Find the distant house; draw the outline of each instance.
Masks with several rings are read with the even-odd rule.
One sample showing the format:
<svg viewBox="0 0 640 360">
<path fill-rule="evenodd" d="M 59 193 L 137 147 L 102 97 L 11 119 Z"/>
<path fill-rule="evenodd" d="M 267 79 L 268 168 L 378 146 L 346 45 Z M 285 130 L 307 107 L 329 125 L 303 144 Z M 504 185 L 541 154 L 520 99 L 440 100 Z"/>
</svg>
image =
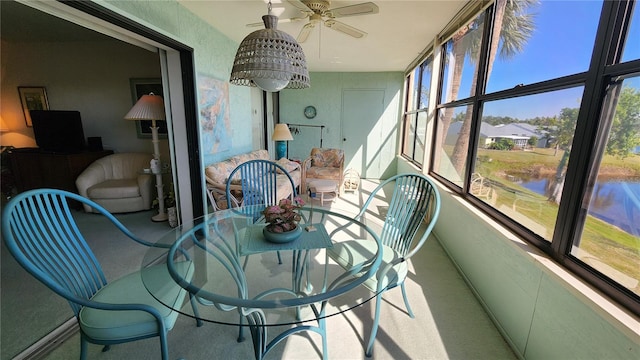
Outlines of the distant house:
<svg viewBox="0 0 640 360">
<path fill-rule="evenodd" d="M 504 139 L 508 139 L 514 142 L 516 148 L 526 148 L 530 138 L 534 137 L 538 139 L 536 147 L 547 147 L 548 141 L 546 134 L 533 125 L 525 123 L 519 123 L 503 124 L 495 126 L 482 122 L 480 132 L 479 144 L 485 148 L 489 147 L 494 143 Z M 454 145 L 463 122 L 459 121 L 451 124 L 448 131 L 445 142 L 447 144 Z"/>
</svg>

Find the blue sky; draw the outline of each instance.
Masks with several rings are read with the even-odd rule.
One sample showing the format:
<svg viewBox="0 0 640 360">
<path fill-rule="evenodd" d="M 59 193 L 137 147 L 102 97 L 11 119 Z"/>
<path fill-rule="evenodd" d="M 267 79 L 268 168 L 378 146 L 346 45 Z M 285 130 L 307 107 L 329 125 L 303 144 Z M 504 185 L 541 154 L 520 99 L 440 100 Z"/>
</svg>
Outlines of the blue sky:
<svg viewBox="0 0 640 360">
<path fill-rule="evenodd" d="M 518 84 L 528 84 L 587 71 L 591 57 L 598 23 L 603 1 L 592 0 L 580 1 L 558 1 L 542 0 L 539 5 L 531 9 L 530 13 L 534 14 L 535 30 L 527 42 L 522 52 L 511 59 L 498 58 L 494 64 L 487 88 L 487 93 L 512 88 Z M 567 107 L 578 107 L 582 91 L 582 87 L 553 93 L 527 97 L 527 101 L 520 99 L 495 102 L 485 107 L 484 115 L 507 116 L 524 119 L 540 116 L 554 116 L 559 114 L 561 109 Z M 624 60 L 640 58 L 640 46 L 630 45 L 640 43 L 633 42 L 625 48 Z M 640 18 L 640 7 L 636 7 L 631 31 L 635 40 L 640 38 Z M 471 79 L 464 74 L 460 95 L 467 94 Z M 626 83 L 640 89 L 640 77 Z M 491 113 L 486 112 L 490 109 Z"/>
</svg>

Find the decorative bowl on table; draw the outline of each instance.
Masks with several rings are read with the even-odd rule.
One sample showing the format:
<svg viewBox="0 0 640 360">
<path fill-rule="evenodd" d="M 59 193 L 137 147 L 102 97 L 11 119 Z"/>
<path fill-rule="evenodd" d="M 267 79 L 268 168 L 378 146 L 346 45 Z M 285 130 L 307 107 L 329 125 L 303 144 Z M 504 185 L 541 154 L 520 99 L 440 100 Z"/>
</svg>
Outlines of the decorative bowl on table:
<svg viewBox="0 0 640 360">
<path fill-rule="evenodd" d="M 285 243 L 293 241 L 302 235 L 302 230 L 298 223 L 302 217 L 296 212 L 304 205 L 304 201 L 300 197 L 296 197 L 292 200 L 287 198 L 281 199 L 277 205 L 267 206 L 263 212 L 264 217 L 267 224 L 263 229 L 263 235 L 267 241 L 275 243 Z"/>
<path fill-rule="evenodd" d="M 275 232 L 269 231 L 267 225 L 263 229 L 263 235 L 266 240 L 273 243 L 287 243 L 295 240 L 301 236 L 302 230 L 300 226 L 296 226 L 296 228 L 292 230 L 285 232 Z"/>
</svg>

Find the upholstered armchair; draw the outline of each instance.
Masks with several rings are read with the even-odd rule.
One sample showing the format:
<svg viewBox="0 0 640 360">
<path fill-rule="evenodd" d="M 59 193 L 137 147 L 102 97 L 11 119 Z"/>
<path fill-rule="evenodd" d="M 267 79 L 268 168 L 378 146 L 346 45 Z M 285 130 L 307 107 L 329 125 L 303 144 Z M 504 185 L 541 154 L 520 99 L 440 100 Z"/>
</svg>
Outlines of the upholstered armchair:
<svg viewBox="0 0 640 360">
<path fill-rule="evenodd" d="M 150 167 L 151 154 L 141 153 L 118 153 L 98 159 L 87 167 L 76 179 L 76 186 L 80 195 L 90 199 L 101 205 L 110 212 L 115 213 L 133 212 L 150 209 L 154 196 L 153 187 L 154 183 L 152 174 L 142 173 L 143 169 Z M 88 212 L 96 212 L 89 205 L 83 204 L 84 210 Z"/>
<path fill-rule="evenodd" d="M 303 161 L 302 166 L 302 170 L 301 193 L 306 193 L 308 184 L 314 180 L 335 180 L 339 189 L 339 194 L 342 194 L 343 188 L 344 151 L 340 149 L 324 148 L 313 148 L 308 158 Z"/>
</svg>

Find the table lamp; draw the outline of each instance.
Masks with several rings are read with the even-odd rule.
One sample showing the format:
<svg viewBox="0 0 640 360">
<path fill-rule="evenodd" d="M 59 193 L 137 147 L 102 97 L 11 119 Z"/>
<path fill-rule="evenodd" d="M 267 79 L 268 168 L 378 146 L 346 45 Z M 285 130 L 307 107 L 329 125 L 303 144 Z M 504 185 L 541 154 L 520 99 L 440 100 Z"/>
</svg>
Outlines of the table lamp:
<svg viewBox="0 0 640 360">
<path fill-rule="evenodd" d="M 157 222 L 165 221 L 169 218 L 165 209 L 163 189 L 162 168 L 160 158 L 158 131 L 156 120 L 166 120 L 164 105 L 162 97 L 151 93 L 148 95 L 143 95 L 125 116 L 125 120 L 151 120 L 152 124 L 151 128 L 154 152 L 153 156 L 155 161 L 151 161 L 155 166 L 152 167 L 152 171 L 156 176 L 156 184 L 158 199 L 159 213 L 151 218 Z"/>
<path fill-rule="evenodd" d="M 293 140 L 293 138 L 287 124 L 281 123 L 276 125 L 271 139 L 276 142 L 276 161 L 286 156 L 287 152 L 287 141 Z"/>
<path fill-rule="evenodd" d="M 0 116 L 0 132 L 7 132 L 11 130 L 9 128 L 3 119 L 1 115 Z"/>
</svg>

